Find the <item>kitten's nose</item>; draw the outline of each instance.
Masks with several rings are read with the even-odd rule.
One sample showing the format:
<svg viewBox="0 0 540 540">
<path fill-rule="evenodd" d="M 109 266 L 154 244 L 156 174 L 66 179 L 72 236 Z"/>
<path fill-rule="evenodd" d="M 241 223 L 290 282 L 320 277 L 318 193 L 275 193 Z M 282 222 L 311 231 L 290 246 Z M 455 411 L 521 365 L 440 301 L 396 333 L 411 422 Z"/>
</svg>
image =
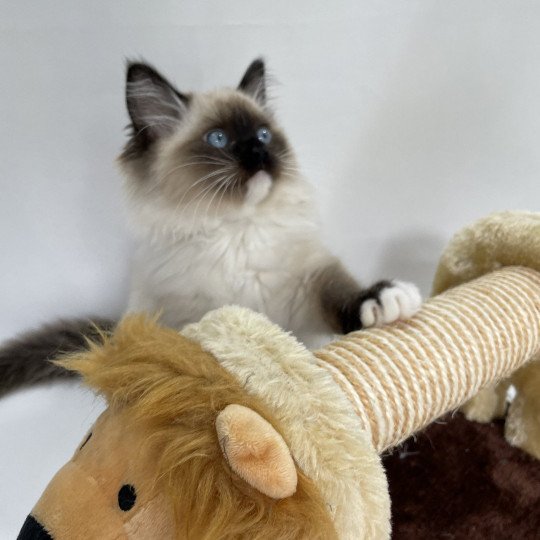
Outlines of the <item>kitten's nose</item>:
<svg viewBox="0 0 540 540">
<path fill-rule="evenodd" d="M 240 164 L 250 172 L 255 172 L 264 168 L 269 162 L 269 154 L 266 146 L 254 137 L 246 140 L 240 140 L 234 144 L 232 149 Z"/>
</svg>

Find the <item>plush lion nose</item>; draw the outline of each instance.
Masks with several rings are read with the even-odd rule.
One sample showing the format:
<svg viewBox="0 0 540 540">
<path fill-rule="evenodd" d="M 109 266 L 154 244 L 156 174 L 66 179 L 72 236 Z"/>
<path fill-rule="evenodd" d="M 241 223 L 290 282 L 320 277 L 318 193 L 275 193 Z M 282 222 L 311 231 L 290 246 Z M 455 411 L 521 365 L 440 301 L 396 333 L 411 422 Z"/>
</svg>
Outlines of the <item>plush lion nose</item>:
<svg viewBox="0 0 540 540">
<path fill-rule="evenodd" d="M 70 461 L 55 475 L 32 510 L 30 518 L 34 517 L 33 522 L 25 523 L 19 540 L 36 539 L 75 540 L 100 540 L 105 539 L 126 540 L 129 536 L 124 532 L 123 512 L 114 505 L 111 505 L 108 496 L 108 491 L 103 489 L 94 476 L 74 461 Z M 33 536 L 33 531 L 41 527 L 42 533 L 37 533 Z"/>
<path fill-rule="evenodd" d="M 53 538 L 37 520 L 30 514 L 26 519 L 16 540 L 53 540 Z"/>
</svg>

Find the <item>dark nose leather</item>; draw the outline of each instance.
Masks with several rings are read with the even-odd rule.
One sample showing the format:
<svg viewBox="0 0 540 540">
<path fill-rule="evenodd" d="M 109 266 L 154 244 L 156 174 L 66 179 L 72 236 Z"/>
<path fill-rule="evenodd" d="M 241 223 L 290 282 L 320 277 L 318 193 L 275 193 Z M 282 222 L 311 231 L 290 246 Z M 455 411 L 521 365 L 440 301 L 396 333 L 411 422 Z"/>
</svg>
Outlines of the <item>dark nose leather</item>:
<svg viewBox="0 0 540 540">
<path fill-rule="evenodd" d="M 266 146 L 255 137 L 245 140 L 241 140 L 236 143 L 233 148 L 233 152 L 242 166 L 250 171 L 254 171 L 262 169 L 268 164 L 269 156 Z"/>
<path fill-rule="evenodd" d="M 53 538 L 37 520 L 30 514 L 25 521 L 19 534 L 16 540 L 53 540 Z"/>
</svg>

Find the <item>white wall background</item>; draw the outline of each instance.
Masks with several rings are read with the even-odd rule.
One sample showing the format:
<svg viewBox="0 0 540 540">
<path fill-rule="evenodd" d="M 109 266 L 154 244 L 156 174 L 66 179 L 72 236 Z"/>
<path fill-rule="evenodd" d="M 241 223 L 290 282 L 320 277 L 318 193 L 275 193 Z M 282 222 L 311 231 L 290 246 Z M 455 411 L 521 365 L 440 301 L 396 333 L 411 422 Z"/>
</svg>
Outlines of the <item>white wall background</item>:
<svg viewBox="0 0 540 540">
<path fill-rule="evenodd" d="M 278 115 L 297 149 L 304 172 L 316 186 L 327 240 L 364 281 L 390 276 L 415 280 L 427 294 L 438 256 L 451 235 L 466 223 L 491 211 L 505 209 L 540 209 L 540 3 L 534 1 L 468 0 L 359 0 L 327 1 L 323 0 L 151 1 L 0 0 L 0 339 L 58 316 L 97 314 L 116 316 L 126 302 L 130 244 L 123 222 L 120 179 L 113 161 L 124 141 L 123 58 L 142 56 L 158 66 L 184 90 L 237 83 L 247 64 L 262 53 L 279 84 L 274 89 Z M 0 538 L 13 538 L 51 475 L 68 457 L 103 405 L 88 392 L 69 386 L 56 386 L 15 393 L 0 402 Z"/>
</svg>

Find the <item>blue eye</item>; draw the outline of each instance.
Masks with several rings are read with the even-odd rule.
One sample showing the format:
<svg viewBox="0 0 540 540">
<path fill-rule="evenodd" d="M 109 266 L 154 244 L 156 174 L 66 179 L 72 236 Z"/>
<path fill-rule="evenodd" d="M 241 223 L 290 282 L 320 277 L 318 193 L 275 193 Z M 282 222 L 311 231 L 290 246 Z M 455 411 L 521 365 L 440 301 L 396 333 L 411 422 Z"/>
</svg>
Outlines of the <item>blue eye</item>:
<svg viewBox="0 0 540 540">
<path fill-rule="evenodd" d="M 223 148 L 227 145 L 228 141 L 228 137 L 223 130 L 218 129 L 208 132 L 205 138 L 207 143 L 212 146 L 216 148 Z"/>
<path fill-rule="evenodd" d="M 261 143 L 266 144 L 264 145 L 269 144 L 272 138 L 272 135 L 269 129 L 265 127 L 261 127 L 257 132 L 257 138 Z"/>
</svg>

